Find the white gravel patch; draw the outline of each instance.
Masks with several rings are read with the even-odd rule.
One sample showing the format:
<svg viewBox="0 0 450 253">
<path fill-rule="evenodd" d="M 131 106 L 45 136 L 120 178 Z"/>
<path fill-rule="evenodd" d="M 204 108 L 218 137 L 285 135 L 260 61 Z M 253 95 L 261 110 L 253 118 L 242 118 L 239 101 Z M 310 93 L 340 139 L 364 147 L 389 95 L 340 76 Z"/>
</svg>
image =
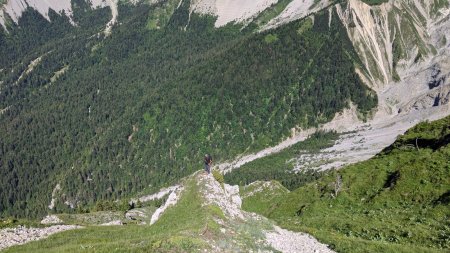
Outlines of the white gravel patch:
<svg viewBox="0 0 450 253">
<path fill-rule="evenodd" d="M 267 242 L 275 249 L 284 253 L 330 253 L 335 252 L 327 247 L 327 245 L 321 243 L 311 236 L 307 234 L 294 232 L 283 229 L 277 226 L 274 226 L 274 231 L 267 232 L 266 235 Z"/>
<path fill-rule="evenodd" d="M 118 0 L 108 0 L 108 1 L 107 5 L 110 6 L 112 15 L 112 19 L 106 24 L 106 27 L 104 31 L 105 35 L 108 36 L 111 34 L 112 28 L 117 22 L 118 16 Z"/>
<path fill-rule="evenodd" d="M 36 60 L 31 61 L 29 65 L 28 65 L 26 70 L 22 72 L 18 79 L 15 81 L 14 85 L 17 85 L 25 76 L 30 74 L 34 69 L 41 61 L 43 56 L 41 56 L 35 59 Z"/>
<path fill-rule="evenodd" d="M 224 184 L 224 189 L 227 196 L 231 198 L 231 201 L 232 203 L 240 208 L 242 205 L 242 200 L 239 193 L 239 186 L 237 185 L 232 186 L 227 184 Z"/>
<path fill-rule="evenodd" d="M 55 207 L 56 203 L 56 195 L 61 189 L 61 187 L 59 183 L 58 182 L 52 192 L 52 196 L 51 201 L 48 206 L 49 209 L 53 209 Z"/>
<path fill-rule="evenodd" d="M 100 226 L 112 226 L 123 225 L 123 222 L 120 220 L 116 220 L 109 222 L 100 224 Z"/>
<path fill-rule="evenodd" d="M 131 220 L 135 220 L 137 218 L 147 218 L 147 217 L 144 212 L 143 212 L 139 210 L 133 209 L 131 210 L 127 212 L 126 211 L 125 218 Z"/>
<path fill-rule="evenodd" d="M 322 150 L 318 153 L 311 154 L 307 153 L 301 155 L 293 160 L 295 171 L 301 171 L 306 169 L 325 170 L 342 167 L 342 166 L 370 159 L 386 147 L 392 144 L 396 139 L 401 134 L 418 123 L 425 120 L 436 120 L 444 117 L 450 114 L 450 107 L 448 104 L 443 106 L 430 108 L 425 110 L 412 112 L 405 115 L 400 115 L 390 118 L 386 118 L 382 121 L 365 124 L 357 125 L 356 132 L 352 132 L 342 135 L 332 147 Z"/>
<path fill-rule="evenodd" d="M 324 8 L 330 4 L 329 0 L 320 0 L 318 3 L 317 0 L 294 0 L 289 3 L 285 9 L 276 17 L 268 22 L 266 26 L 262 30 L 274 28 L 279 26 L 302 18 L 318 11 Z"/>
<path fill-rule="evenodd" d="M 42 219 L 40 223 L 43 224 L 59 224 L 64 222 L 58 217 L 59 216 L 54 215 L 48 215 Z"/>
<path fill-rule="evenodd" d="M 168 207 L 175 205 L 178 201 L 180 197 L 181 193 L 184 188 L 183 187 L 179 187 L 176 191 L 172 191 L 169 196 L 164 205 L 158 208 L 152 216 L 150 221 L 150 225 L 154 224 L 160 217 Z"/>
<path fill-rule="evenodd" d="M 138 200 L 143 203 L 146 202 L 162 198 L 168 194 L 177 190 L 182 186 L 178 185 L 175 185 L 165 188 L 161 188 L 159 191 L 159 192 L 141 197 L 137 199 L 132 199 L 130 202 L 130 204 L 135 203 L 137 203 Z"/>
<path fill-rule="evenodd" d="M 21 245 L 27 243 L 31 241 L 35 241 L 43 239 L 48 237 L 53 234 L 64 231 L 74 229 L 82 228 L 81 226 L 69 225 L 58 225 L 44 228 L 27 228 L 23 226 L 19 226 L 15 228 L 8 228 L 0 230 L 0 250 L 16 245 Z"/>
<path fill-rule="evenodd" d="M 191 3 L 191 11 L 202 14 L 209 14 L 218 17 L 215 23 L 215 27 L 220 27 L 224 26 L 229 23 L 233 22 L 242 23 L 250 20 L 270 6 L 278 2 L 278 0 L 193 0 Z"/>
</svg>

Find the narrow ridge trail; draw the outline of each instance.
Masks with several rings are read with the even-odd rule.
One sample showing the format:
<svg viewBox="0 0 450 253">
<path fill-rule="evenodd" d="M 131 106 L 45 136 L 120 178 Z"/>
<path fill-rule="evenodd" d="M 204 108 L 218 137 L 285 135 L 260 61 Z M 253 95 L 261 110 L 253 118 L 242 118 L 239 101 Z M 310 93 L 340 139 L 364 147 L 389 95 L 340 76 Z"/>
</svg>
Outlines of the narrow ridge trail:
<svg viewBox="0 0 450 253">
<path fill-rule="evenodd" d="M 234 238 L 244 237 L 249 232 L 240 228 L 240 226 L 235 224 L 248 224 L 250 230 L 256 235 L 255 231 L 261 230 L 263 237 L 253 239 L 261 244 L 260 252 L 273 252 L 273 249 L 285 253 L 332 253 L 333 251 L 310 235 L 303 233 L 286 230 L 276 226 L 273 222 L 262 216 L 254 213 L 243 211 L 241 208 L 242 200 L 239 193 L 239 186 L 233 186 L 226 184 L 221 185 L 213 176 L 202 173 L 193 174 L 200 187 L 200 192 L 204 199 L 204 205 L 213 205 L 219 207 L 225 215 L 225 220 L 217 221 L 222 227 L 221 230 L 224 236 L 231 234 Z M 211 247 L 217 245 L 216 241 L 210 241 Z M 224 252 L 222 248 L 216 248 L 217 252 Z"/>
</svg>

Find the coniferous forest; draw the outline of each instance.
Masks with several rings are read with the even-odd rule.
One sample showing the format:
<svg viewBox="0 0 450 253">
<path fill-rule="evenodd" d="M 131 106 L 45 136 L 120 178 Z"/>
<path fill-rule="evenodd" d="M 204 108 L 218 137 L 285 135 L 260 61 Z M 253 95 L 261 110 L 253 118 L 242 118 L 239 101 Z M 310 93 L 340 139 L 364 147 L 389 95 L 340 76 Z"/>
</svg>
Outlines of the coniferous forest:
<svg viewBox="0 0 450 253">
<path fill-rule="evenodd" d="M 0 129 L 0 216 L 37 217 L 46 214 L 53 192 L 58 199 L 53 212 L 70 211 L 66 201 L 77 206 L 93 206 L 96 201 L 122 199 L 143 191 L 151 191 L 174 182 L 182 177 L 202 168 L 202 156 L 210 152 L 216 162 L 228 160 L 240 154 L 252 152 L 277 143 L 290 135 L 290 129 L 294 127 L 308 128 L 331 120 L 336 114 L 354 102 L 363 118 L 378 103 L 375 93 L 365 86 L 355 73 L 354 68 L 361 64 L 336 14 L 329 21 L 328 10 L 314 15 L 314 22 L 308 17 L 272 30 L 258 32 L 250 26 L 229 25 L 216 30 L 213 17 L 193 14 L 189 17 L 189 1 L 185 1 L 157 30 L 153 25 L 152 13 L 164 7 L 162 3 L 151 6 L 146 4 L 131 5 L 124 3 L 119 4 L 119 19 L 110 36 L 104 36 L 103 30 L 111 15 L 109 8 L 92 10 L 84 0 L 73 0 L 73 20 L 77 25 L 73 26 L 66 16 L 49 12 L 50 22 L 31 9 L 25 12 L 18 25 L 10 21 L 8 31 L 0 28 L 0 81 Z M 53 191 L 58 182 L 61 189 Z"/>
</svg>

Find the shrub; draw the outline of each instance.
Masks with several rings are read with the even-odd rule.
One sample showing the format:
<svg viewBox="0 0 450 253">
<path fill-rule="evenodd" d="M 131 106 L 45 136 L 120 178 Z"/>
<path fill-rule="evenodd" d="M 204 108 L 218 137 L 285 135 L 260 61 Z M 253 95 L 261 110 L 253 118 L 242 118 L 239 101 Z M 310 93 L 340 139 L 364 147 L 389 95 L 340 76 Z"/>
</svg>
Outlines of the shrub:
<svg viewBox="0 0 450 253">
<path fill-rule="evenodd" d="M 214 179 L 215 177 L 216 181 L 218 181 L 222 186 L 223 188 L 224 181 L 224 177 L 219 171 L 215 170 L 212 172 Z"/>
</svg>

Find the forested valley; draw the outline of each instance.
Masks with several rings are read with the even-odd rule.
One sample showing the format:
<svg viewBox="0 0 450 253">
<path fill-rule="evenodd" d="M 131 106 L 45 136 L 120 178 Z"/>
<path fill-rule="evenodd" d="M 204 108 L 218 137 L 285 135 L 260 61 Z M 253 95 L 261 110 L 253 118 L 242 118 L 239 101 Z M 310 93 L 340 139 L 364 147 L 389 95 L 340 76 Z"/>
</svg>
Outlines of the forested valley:
<svg viewBox="0 0 450 253">
<path fill-rule="evenodd" d="M 206 153 L 212 154 L 216 162 L 228 160 L 240 154 L 252 152 L 277 143 L 290 135 L 290 129 L 294 127 L 308 128 L 331 120 L 335 114 L 354 103 L 363 118 L 378 104 L 376 94 L 362 83 L 353 68 L 361 64 L 336 14 L 329 19 L 330 12 L 324 11 L 315 15 L 313 20 L 308 17 L 268 31 L 256 32 L 251 24 L 246 28 L 232 24 L 218 29 L 214 28 L 214 17 L 189 14 L 189 1 L 185 1 L 156 29 L 154 25 L 154 13 L 165 7 L 164 3 L 131 5 L 126 3 L 119 4 L 119 19 L 110 36 L 105 36 L 102 32 L 111 15 L 108 8 L 92 10 L 84 0 L 73 0 L 73 20 L 77 25 L 72 25 L 66 16 L 50 12 L 51 23 L 31 9 L 25 12 L 18 25 L 10 21 L 8 31 L 0 29 L 0 162 L 0 216 L 37 217 L 46 214 L 53 192 L 57 200 L 53 212 L 72 212 L 69 206 L 86 207 L 94 205 L 96 201 L 122 199 L 143 191 L 150 192 L 167 185 L 201 168 L 202 156 Z M 61 189 L 53 191 L 58 183 Z"/>
</svg>

